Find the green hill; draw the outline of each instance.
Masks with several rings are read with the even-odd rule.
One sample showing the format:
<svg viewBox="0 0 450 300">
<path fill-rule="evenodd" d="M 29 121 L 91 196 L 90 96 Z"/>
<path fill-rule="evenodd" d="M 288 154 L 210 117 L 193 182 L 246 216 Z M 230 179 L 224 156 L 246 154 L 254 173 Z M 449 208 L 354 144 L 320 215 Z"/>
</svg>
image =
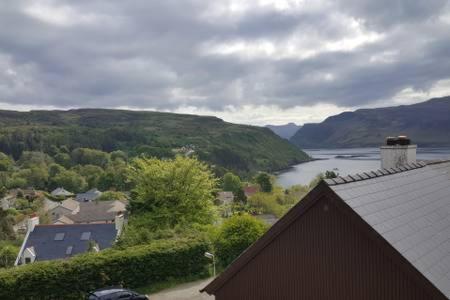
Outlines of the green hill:
<svg viewBox="0 0 450 300">
<path fill-rule="evenodd" d="M 261 170 L 272 171 L 310 159 L 305 153 L 275 134 L 269 128 L 232 124 L 215 117 L 207 117 L 167 113 L 100 109 L 80 109 L 65 111 L 34 111 L 28 112 L 0 111 L 0 151 L 11 155 L 17 160 L 23 151 L 40 151 L 51 153 L 57 147 L 65 146 L 71 150 L 78 147 L 94 148 L 105 151 L 124 150 L 131 156 L 145 154 L 161 157 L 173 156 L 177 151 L 194 152 L 200 159 L 224 168 L 234 170 L 242 174 Z"/>
<path fill-rule="evenodd" d="M 346 112 L 327 118 L 324 122 L 317 124 L 306 124 L 289 140 L 301 148 L 328 148 L 365 147 L 380 146 L 386 136 L 408 135 L 413 142 L 423 147 L 450 147 L 450 96 L 428 100 L 418 104 L 372 109 L 362 109 L 351 112 Z"/>
</svg>

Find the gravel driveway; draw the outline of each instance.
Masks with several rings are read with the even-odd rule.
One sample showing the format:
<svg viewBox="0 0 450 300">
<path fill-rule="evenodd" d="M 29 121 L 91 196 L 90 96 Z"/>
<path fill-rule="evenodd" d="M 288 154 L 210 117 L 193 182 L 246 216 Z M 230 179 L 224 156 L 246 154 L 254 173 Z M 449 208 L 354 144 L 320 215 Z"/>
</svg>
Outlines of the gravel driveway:
<svg viewBox="0 0 450 300">
<path fill-rule="evenodd" d="M 214 300 L 214 297 L 210 296 L 205 293 L 200 293 L 199 290 L 205 287 L 213 278 L 209 278 L 209 279 L 197 281 L 180 285 L 169 289 L 158 292 L 159 293 L 149 295 L 150 300 Z"/>
</svg>

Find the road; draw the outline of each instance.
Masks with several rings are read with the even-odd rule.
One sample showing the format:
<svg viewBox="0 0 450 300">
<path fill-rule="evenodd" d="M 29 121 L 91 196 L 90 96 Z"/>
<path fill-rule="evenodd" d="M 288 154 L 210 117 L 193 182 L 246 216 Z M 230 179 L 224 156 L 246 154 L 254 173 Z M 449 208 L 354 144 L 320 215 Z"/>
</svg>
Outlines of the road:
<svg viewBox="0 0 450 300">
<path fill-rule="evenodd" d="M 210 279 L 206 279 L 189 283 L 179 285 L 179 286 L 158 292 L 159 293 L 149 295 L 150 300 L 214 300 L 214 297 L 210 296 L 205 293 L 200 293 L 199 290 L 205 287 L 213 278 L 208 278 Z"/>
</svg>

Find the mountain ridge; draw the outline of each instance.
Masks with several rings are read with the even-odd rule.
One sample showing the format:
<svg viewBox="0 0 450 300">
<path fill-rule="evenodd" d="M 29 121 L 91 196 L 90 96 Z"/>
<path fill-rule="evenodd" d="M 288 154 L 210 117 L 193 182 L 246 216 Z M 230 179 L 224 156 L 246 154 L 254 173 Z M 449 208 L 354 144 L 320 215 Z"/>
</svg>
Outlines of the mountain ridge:
<svg viewBox="0 0 450 300">
<path fill-rule="evenodd" d="M 414 143 L 424 147 L 445 147 L 450 146 L 450 96 L 435 98 L 415 104 L 369 109 L 361 109 L 351 112 L 345 112 L 329 117 L 319 124 L 306 124 L 291 137 L 290 141 L 299 147 L 306 148 L 336 148 L 369 147 L 379 146 L 387 136 L 408 135 Z"/>
<path fill-rule="evenodd" d="M 282 125 L 271 125 L 269 124 L 264 126 L 270 129 L 276 134 L 281 137 L 287 139 L 291 138 L 302 126 L 296 124 L 292 122 Z"/>
</svg>

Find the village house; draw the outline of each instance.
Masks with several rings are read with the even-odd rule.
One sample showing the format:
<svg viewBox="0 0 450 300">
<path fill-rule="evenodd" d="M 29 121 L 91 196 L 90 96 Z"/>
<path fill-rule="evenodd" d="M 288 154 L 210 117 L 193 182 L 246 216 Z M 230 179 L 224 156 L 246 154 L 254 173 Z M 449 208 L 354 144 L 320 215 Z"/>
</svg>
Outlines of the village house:
<svg viewBox="0 0 450 300">
<path fill-rule="evenodd" d="M 320 183 L 257 241 L 244 252 L 220 275 L 201 290 L 215 296 L 216 300 L 229 299 L 263 300 L 268 299 L 405 300 L 450 300 L 450 161 L 415 162 L 415 148 L 408 144 L 393 144 L 382 146 L 382 158 L 389 158 L 382 162 L 384 169 L 325 180 Z"/>
<path fill-rule="evenodd" d="M 255 194 L 259 192 L 260 190 L 259 186 L 255 185 L 251 186 L 247 186 L 243 188 L 245 196 L 248 198 Z"/>
<path fill-rule="evenodd" d="M 124 224 L 124 215 L 116 215 L 115 223 L 87 224 L 44 225 L 39 225 L 39 217 L 29 218 L 28 231 L 22 245 L 16 260 L 15 265 L 19 265 L 42 261 L 60 259 L 66 259 L 78 254 L 84 253 L 90 251 L 100 251 L 111 247 L 120 235 Z"/>
<path fill-rule="evenodd" d="M 59 202 L 53 201 L 48 199 L 44 199 L 44 203 L 43 207 L 44 211 L 48 211 L 47 212 L 50 217 L 52 222 L 54 222 L 60 218 L 67 215 L 72 215 L 78 213 L 80 209 L 80 203 L 70 198 Z"/>
<path fill-rule="evenodd" d="M 51 195 L 55 197 L 59 197 L 64 198 L 73 196 L 74 194 L 68 191 L 61 187 L 59 187 L 57 188 L 51 192 Z"/>
<path fill-rule="evenodd" d="M 74 214 L 67 214 L 55 221 L 55 224 L 69 224 L 92 223 L 111 223 L 115 222 L 115 219 L 118 214 L 122 214 L 126 212 L 126 203 L 116 200 L 112 200 L 110 201 L 105 201 L 83 202 L 79 203 L 76 201 L 79 205 L 79 210 Z"/>
<path fill-rule="evenodd" d="M 233 203 L 234 199 L 234 195 L 233 192 L 229 191 L 221 191 L 217 193 L 217 195 L 216 200 L 218 201 L 220 205 L 224 205 Z"/>
<path fill-rule="evenodd" d="M 95 188 L 83 193 L 76 194 L 76 196 L 75 200 L 79 202 L 88 202 L 93 201 L 99 198 L 102 194 L 102 192 Z"/>
</svg>

